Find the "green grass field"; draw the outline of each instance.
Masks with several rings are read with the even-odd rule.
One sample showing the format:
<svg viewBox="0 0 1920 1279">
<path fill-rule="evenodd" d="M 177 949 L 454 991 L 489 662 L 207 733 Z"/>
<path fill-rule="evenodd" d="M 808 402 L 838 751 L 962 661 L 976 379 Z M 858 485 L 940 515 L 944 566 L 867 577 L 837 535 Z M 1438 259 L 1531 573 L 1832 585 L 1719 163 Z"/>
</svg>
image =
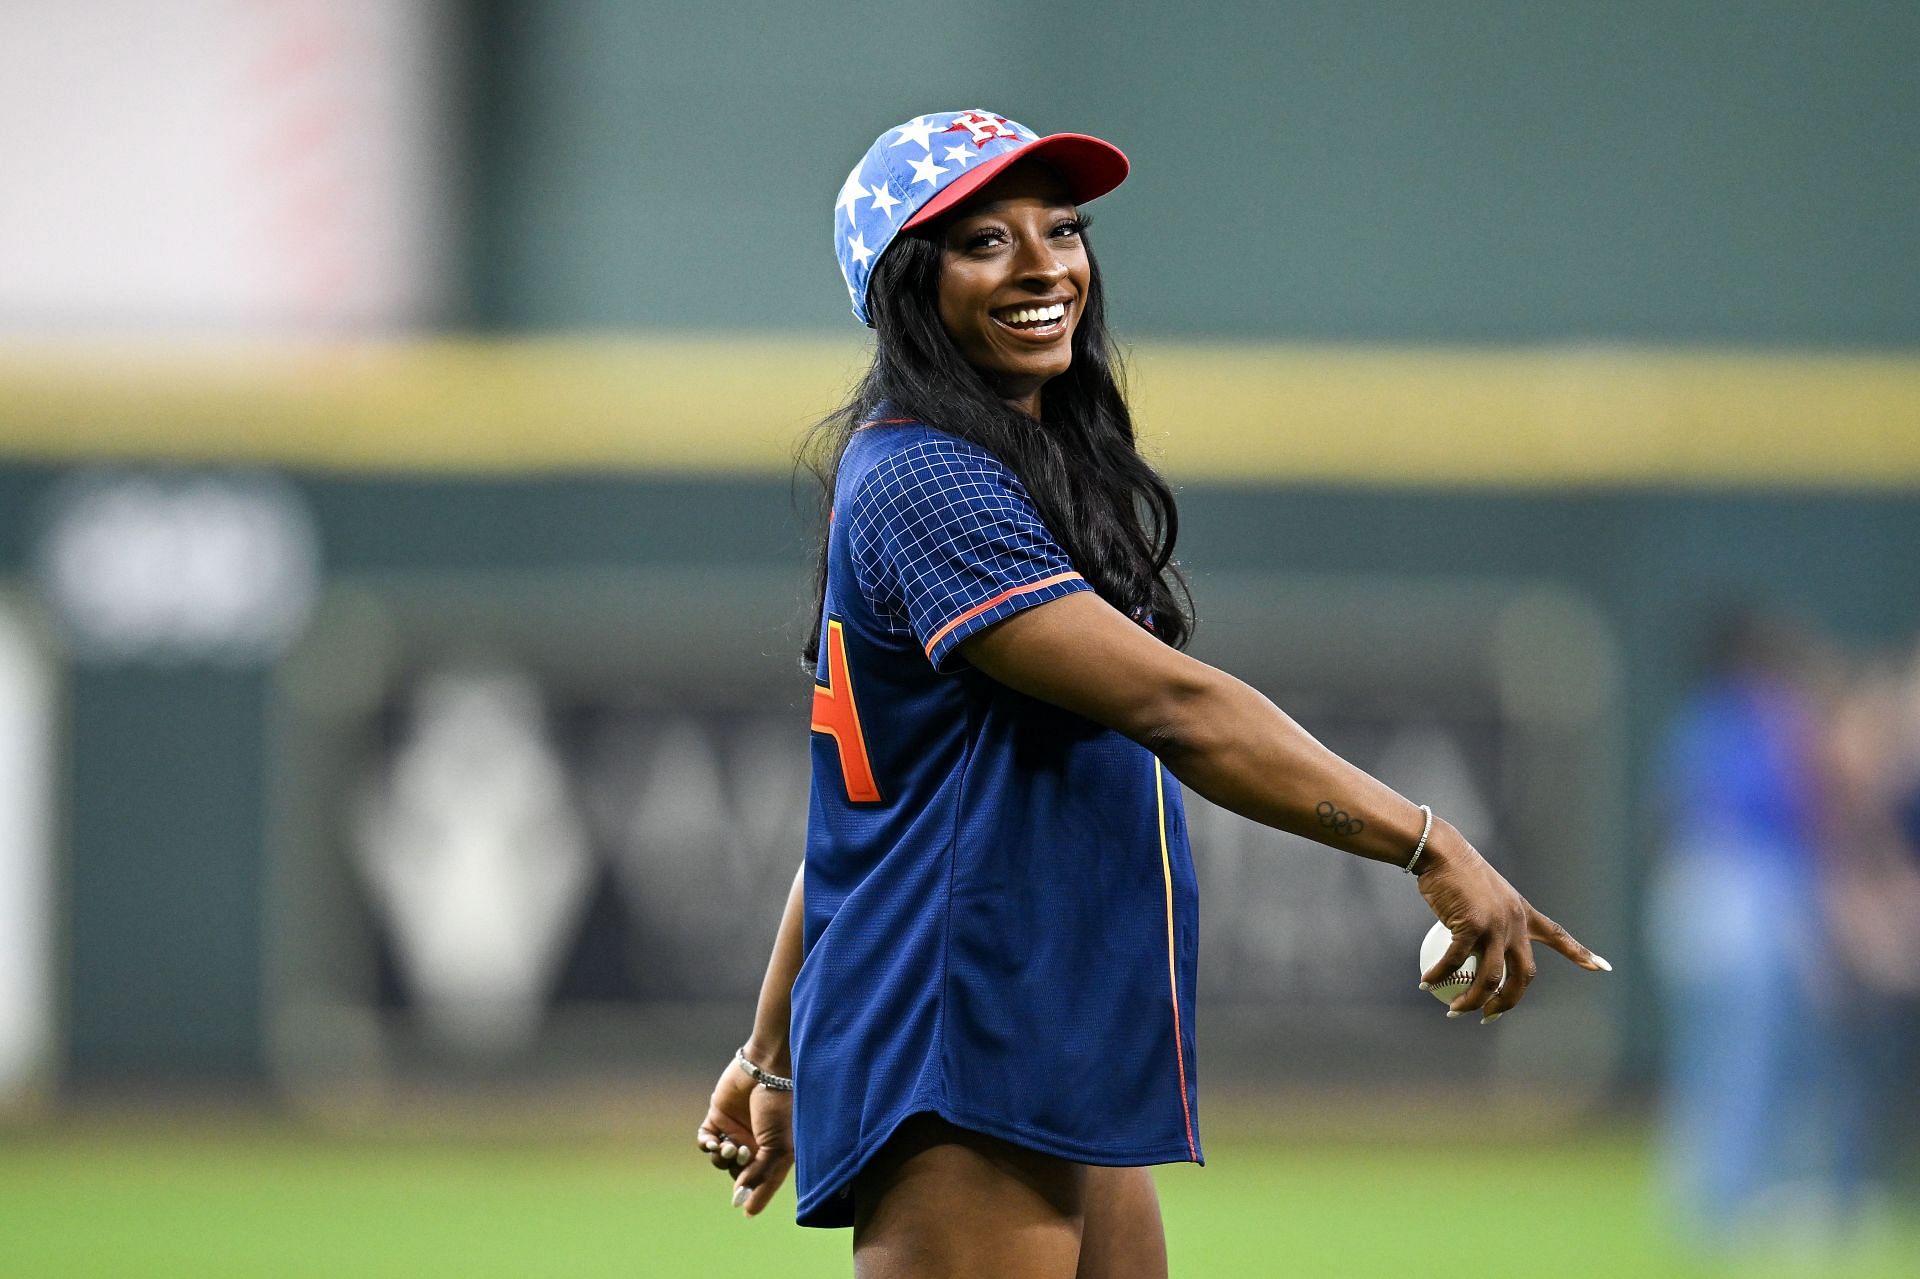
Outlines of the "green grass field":
<svg viewBox="0 0 1920 1279">
<path fill-rule="evenodd" d="M 215 1277 L 514 1277 L 754 1276 L 798 1279 L 849 1274 L 849 1234 L 794 1228 L 789 1190 L 770 1215 L 748 1222 L 728 1208 L 726 1182 L 678 1144 L 594 1139 L 469 1141 L 408 1136 L 325 1138 L 228 1123 L 151 1128 L 94 1124 L 0 1135 L 0 1274 L 12 1279 Z M 1911 1216 L 1883 1223 L 1869 1242 L 1778 1258 L 1709 1264 L 1686 1257 L 1655 1219 L 1647 1153 L 1638 1139 L 1577 1137 L 1534 1148 L 1408 1146 L 1211 1141 L 1209 1168 L 1165 1168 L 1159 1175 L 1175 1276 L 1553 1276 L 1912 1275 L 1920 1272 L 1920 1223 Z"/>
</svg>

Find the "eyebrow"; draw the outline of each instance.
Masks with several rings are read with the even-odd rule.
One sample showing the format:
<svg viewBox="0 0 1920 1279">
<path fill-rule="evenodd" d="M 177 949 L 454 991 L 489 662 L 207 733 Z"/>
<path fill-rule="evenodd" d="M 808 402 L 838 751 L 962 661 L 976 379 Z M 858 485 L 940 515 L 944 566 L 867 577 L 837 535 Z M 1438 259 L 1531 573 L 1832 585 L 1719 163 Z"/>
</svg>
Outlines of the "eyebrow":
<svg viewBox="0 0 1920 1279">
<path fill-rule="evenodd" d="M 978 218 L 995 216 L 1010 202 L 1004 199 L 972 208 L 955 216 L 954 220 L 955 224 Z M 1064 199 L 1057 202 L 1047 202 L 1044 207 L 1046 212 L 1054 212 L 1062 210 L 1077 212 L 1077 206 L 1073 201 Z"/>
</svg>

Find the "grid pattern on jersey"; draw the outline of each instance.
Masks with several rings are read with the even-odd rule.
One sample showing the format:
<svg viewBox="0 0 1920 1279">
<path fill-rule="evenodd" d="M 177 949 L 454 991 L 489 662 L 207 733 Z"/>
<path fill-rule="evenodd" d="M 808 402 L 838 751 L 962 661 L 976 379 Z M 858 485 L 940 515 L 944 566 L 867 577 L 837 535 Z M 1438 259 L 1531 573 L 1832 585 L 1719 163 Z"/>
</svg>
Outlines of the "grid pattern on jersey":
<svg viewBox="0 0 1920 1279">
<path fill-rule="evenodd" d="M 1039 517 L 1018 478 L 992 454 L 966 442 L 919 427 L 918 438 L 873 465 L 845 507 L 860 590 L 877 618 L 894 634 L 912 633 L 937 669 L 950 670 L 960 663 L 947 660 L 963 640 L 1019 611 L 1088 587 Z"/>
</svg>

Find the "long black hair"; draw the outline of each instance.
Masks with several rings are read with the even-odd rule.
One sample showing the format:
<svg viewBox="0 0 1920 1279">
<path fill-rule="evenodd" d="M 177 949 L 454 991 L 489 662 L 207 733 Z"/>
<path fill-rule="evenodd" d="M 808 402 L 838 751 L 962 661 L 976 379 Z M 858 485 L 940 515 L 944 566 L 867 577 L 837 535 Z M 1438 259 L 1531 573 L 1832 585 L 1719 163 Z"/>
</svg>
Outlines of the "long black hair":
<svg viewBox="0 0 1920 1279">
<path fill-rule="evenodd" d="M 1044 385 L 1039 423 L 1000 400 L 978 370 L 967 364 L 939 318 L 938 296 L 942 251 L 932 233 L 917 230 L 901 234 L 879 259 L 869 282 L 868 307 L 877 335 L 872 363 L 846 403 L 815 425 L 802 442 L 799 459 L 817 476 L 830 509 L 842 455 L 853 432 L 884 408 L 888 416 L 915 419 L 980 446 L 1014 471 L 1074 566 L 1102 598 L 1129 616 L 1148 616 L 1155 635 L 1176 648 L 1185 646 L 1194 624 L 1190 593 L 1173 557 L 1179 522 L 1173 491 L 1140 454 L 1105 316 L 1101 275 L 1090 244 L 1086 248 L 1091 278 L 1074 335 L 1070 368 Z M 826 578 L 828 529 L 822 531 L 810 636 L 802 653 L 810 668 L 817 660 Z"/>
</svg>

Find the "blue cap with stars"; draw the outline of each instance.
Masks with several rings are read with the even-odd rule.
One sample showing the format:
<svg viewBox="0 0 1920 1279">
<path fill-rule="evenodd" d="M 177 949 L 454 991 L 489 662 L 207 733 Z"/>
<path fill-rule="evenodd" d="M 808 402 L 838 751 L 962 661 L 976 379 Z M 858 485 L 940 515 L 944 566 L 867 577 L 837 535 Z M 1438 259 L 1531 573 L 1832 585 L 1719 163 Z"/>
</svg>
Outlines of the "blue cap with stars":
<svg viewBox="0 0 1920 1279">
<path fill-rule="evenodd" d="M 929 113 L 882 134 L 848 175 L 834 208 L 835 251 L 849 291 L 855 317 L 870 325 L 866 291 L 873 267 L 900 231 L 929 221 L 954 208 L 1017 159 L 1043 154 L 1068 185 L 1070 197 L 1078 204 L 1108 192 L 1125 180 L 1129 165 L 1125 155 L 1110 143 L 1084 134 L 1066 133 L 1040 136 L 1030 129 L 982 109 Z"/>
</svg>

